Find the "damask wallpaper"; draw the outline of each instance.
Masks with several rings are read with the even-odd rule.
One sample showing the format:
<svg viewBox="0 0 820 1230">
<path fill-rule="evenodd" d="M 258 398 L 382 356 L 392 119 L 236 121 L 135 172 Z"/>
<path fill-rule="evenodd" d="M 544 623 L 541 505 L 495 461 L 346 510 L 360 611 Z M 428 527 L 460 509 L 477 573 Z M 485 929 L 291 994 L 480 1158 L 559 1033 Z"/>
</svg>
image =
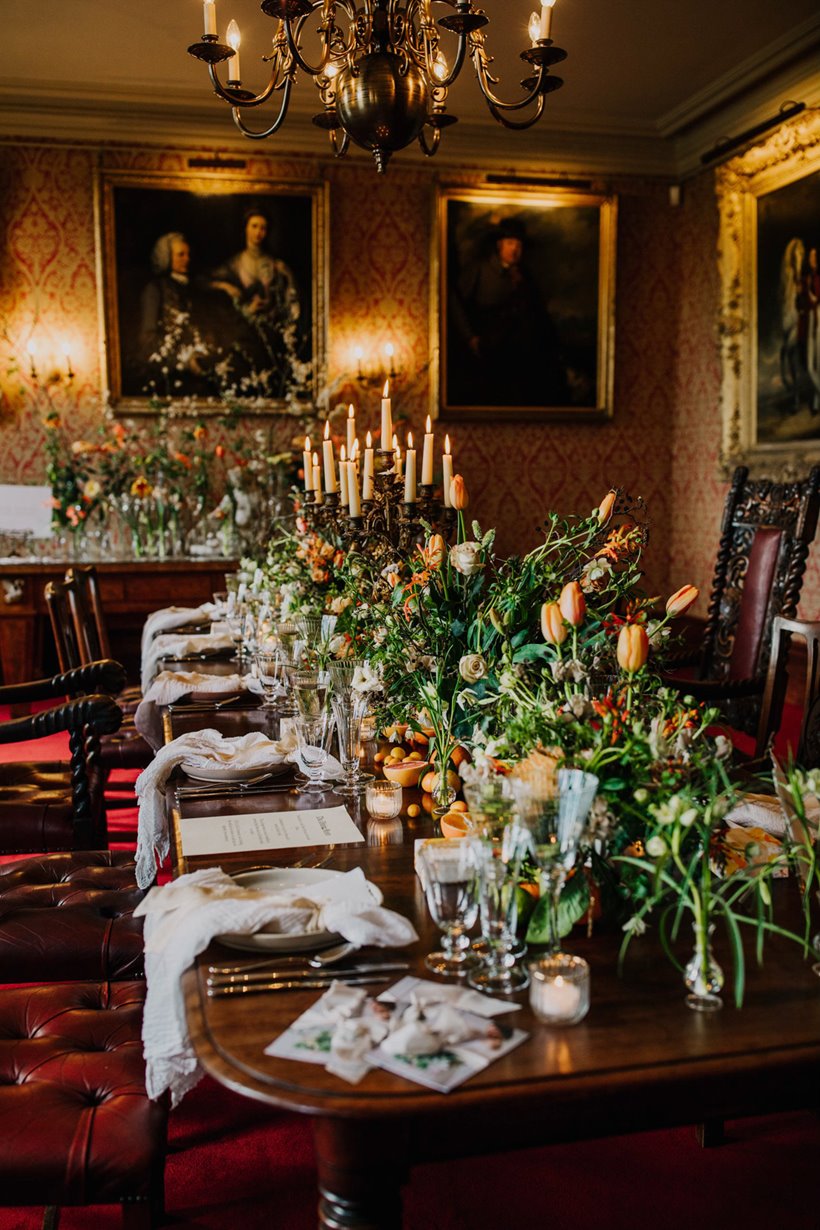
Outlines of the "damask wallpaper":
<svg viewBox="0 0 820 1230">
<path fill-rule="evenodd" d="M 615 411 L 613 421 L 602 425 L 460 423 L 451 428 L 456 464 L 467 480 L 474 514 L 486 525 L 498 525 L 500 549 L 508 553 L 533 545 L 544 509 L 591 510 L 613 484 L 645 497 L 650 509 L 652 539 L 647 561 L 648 585 L 659 594 L 690 581 L 707 590 L 718 532 L 723 485 L 717 474 L 719 373 L 714 328 L 717 301 L 716 248 L 717 226 L 711 176 L 703 176 L 685 189 L 683 207 L 669 207 L 665 184 L 630 179 L 612 184 L 619 197 L 616 321 Z M 30 146 L 20 143 L 0 148 L 0 325 L 2 348 L 0 419 L 0 482 L 42 482 L 42 407 L 13 368 L 26 366 L 25 345 L 36 318 L 39 351 L 59 358 L 62 344 L 69 346 L 76 378 L 70 390 L 56 387 L 52 396 L 78 434 L 88 433 L 102 413 L 93 182 L 95 166 L 186 172 L 187 152 Z M 330 187 L 329 378 L 341 398 L 359 390 L 342 382 L 355 346 L 374 347 L 392 339 L 402 379 L 395 389 L 395 406 L 419 430 L 428 408 L 430 249 L 436 174 L 446 177 L 440 167 L 396 164 L 379 180 L 365 159 L 329 165 L 301 159 L 263 157 L 250 153 L 245 174 L 258 179 L 327 175 Z M 820 597 L 820 579 L 814 564 L 803 611 L 810 616 Z M 460 171 L 448 183 L 472 183 L 481 176 Z M 375 423 L 378 393 L 370 390 L 369 416 Z M 369 405 L 358 397 L 366 419 Z"/>
</svg>

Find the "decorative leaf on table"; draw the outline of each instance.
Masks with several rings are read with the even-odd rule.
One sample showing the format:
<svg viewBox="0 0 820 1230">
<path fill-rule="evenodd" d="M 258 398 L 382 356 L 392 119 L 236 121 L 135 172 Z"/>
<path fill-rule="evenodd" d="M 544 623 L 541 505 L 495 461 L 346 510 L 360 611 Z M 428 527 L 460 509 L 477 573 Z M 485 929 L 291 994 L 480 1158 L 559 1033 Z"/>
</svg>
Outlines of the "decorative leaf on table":
<svg viewBox="0 0 820 1230">
<path fill-rule="evenodd" d="M 558 934 L 562 937 L 567 935 L 575 924 L 583 917 L 590 905 L 590 893 L 586 875 L 578 870 L 575 875 L 568 881 L 561 894 L 558 910 Z M 526 940 L 528 944 L 543 944 L 549 941 L 548 907 L 549 900 L 547 895 L 542 895 L 535 908 L 527 931 Z"/>
</svg>

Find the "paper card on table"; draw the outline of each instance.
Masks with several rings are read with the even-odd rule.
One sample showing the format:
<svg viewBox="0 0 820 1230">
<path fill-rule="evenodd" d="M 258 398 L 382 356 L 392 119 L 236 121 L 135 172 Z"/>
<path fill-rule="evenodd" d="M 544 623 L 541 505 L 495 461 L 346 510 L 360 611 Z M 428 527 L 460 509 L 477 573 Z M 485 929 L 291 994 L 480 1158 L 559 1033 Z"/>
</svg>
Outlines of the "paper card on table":
<svg viewBox="0 0 820 1230">
<path fill-rule="evenodd" d="M 378 1067 L 442 1093 L 449 1092 L 511 1051 L 527 1039 L 529 1035 L 524 1030 L 514 1029 L 501 1031 L 495 1026 L 469 1013 L 464 1013 L 465 1021 L 484 1029 L 484 1035 L 443 1049 L 435 1054 L 421 1055 L 392 1055 L 380 1045 L 369 1057 Z"/>
<path fill-rule="evenodd" d="M 364 838 L 343 805 L 331 808 L 213 816 L 183 817 L 180 823 L 182 850 L 186 857 L 315 846 L 323 846 L 342 843 L 363 842 Z"/>
</svg>

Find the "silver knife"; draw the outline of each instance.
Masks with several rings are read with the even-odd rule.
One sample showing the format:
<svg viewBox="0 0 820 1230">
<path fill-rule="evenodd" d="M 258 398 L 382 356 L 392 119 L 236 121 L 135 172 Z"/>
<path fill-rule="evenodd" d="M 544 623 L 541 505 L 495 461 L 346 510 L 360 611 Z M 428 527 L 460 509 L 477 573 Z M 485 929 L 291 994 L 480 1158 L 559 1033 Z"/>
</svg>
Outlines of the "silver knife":
<svg viewBox="0 0 820 1230">
<path fill-rule="evenodd" d="M 260 992 L 269 992 L 315 989 L 328 990 L 331 984 L 329 979 L 310 979 L 301 981 L 295 980 L 232 984 L 208 987 L 207 995 L 212 998 Z M 383 984 L 391 981 L 392 975 L 381 977 L 368 976 L 345 980 L 345 985 L 360 986 Z"/>
<path fill-rule="evenodd" d="M 269 970 L 226 975 L 210 975 L 207 980 L 207 986 L 215 986 L 237 984 L 249 982 L 262 982 L 274 980 L 279 977 L 284 977 L 290 980 L 346 980 L 351 976 L 374 973 L 407 971 L 410 963 L 404 962 L 381 963 L 376 962 L 355 965 L 344 968 L 336 968 L 320 971 L 313 969 L 294 969 L 278 970 L 274 968 Z"/>
<path fill-rule="evenodd" d="M 286 793 L 295 790 L 295 783 L 291 781 L 285 784 L 275 785 L 271 784 L 241 787 L 237 784 L 209 789 L 178 787 L 175 792 L 180 800 L 191 801 L 224 798 L 234 798 L 241 799 L 250 795 L 277 793 Z"/>
</svg>

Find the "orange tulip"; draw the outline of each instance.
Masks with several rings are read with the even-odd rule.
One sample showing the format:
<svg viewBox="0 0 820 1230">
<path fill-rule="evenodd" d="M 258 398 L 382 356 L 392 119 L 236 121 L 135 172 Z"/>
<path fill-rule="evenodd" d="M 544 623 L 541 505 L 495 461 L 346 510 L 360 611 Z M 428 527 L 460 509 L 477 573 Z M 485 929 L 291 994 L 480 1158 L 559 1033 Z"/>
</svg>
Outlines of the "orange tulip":
<svg viewBox="0 0 820 1230">
<path fill-rule="evenodd" d="M 541 609 L 541 630 L 545 641 L 560 646 L 566 639 L 569 633 L 558 605 L 556 602 L 545 602 Z"/>
<path fill-rule="evenodd" d="M 597 513 L 598 520 L 601 525 L 608 521 L 612 514 L 617 497 L 617 492 L 611 489 L 604 498 L 599 506 Z"/>
<path fill-rule="evenodd" d="M 640 669 L 647 661 L 649 650 L 649 639 L 644 627 L 639 624 L 626 624 L 620 630 L 617 645 L 617 659 L 621 669 L 631 675 Z"/>
<path fill-rule="evenodd" d="M 586 612 L 586 601 L 582 590 L 578 582 L 570 582 L 565 584 L 559 597 L 558 605 L 562 616 L 572 627 L 578 627 L 583 623 Z"/>
<path fill-rule="evenodd" d="M 691 585 L 685 585 L 667 599 L 666 608 L 667 613 L 672 619 L 684 613 L 696 601 L 699 596 L 699 589 Z"/>
<path fill-rule="evenodd" d="M 462 476 L 458 474 L 452 478 L 450 485 L 450 498 L 451 506 L 457 511 L 462 511 L 468 507 L 469 499 L 465 482 Z"/>
<path fill-rule="evenodd" d="M 432 569 L 436 569 L 440 567 L 443 561 L 445 550 L 445 543 L 441 534 L 433 534 L 430 538 L 423 552 L 424 561 L 427 567 Z"/>
</svg>

